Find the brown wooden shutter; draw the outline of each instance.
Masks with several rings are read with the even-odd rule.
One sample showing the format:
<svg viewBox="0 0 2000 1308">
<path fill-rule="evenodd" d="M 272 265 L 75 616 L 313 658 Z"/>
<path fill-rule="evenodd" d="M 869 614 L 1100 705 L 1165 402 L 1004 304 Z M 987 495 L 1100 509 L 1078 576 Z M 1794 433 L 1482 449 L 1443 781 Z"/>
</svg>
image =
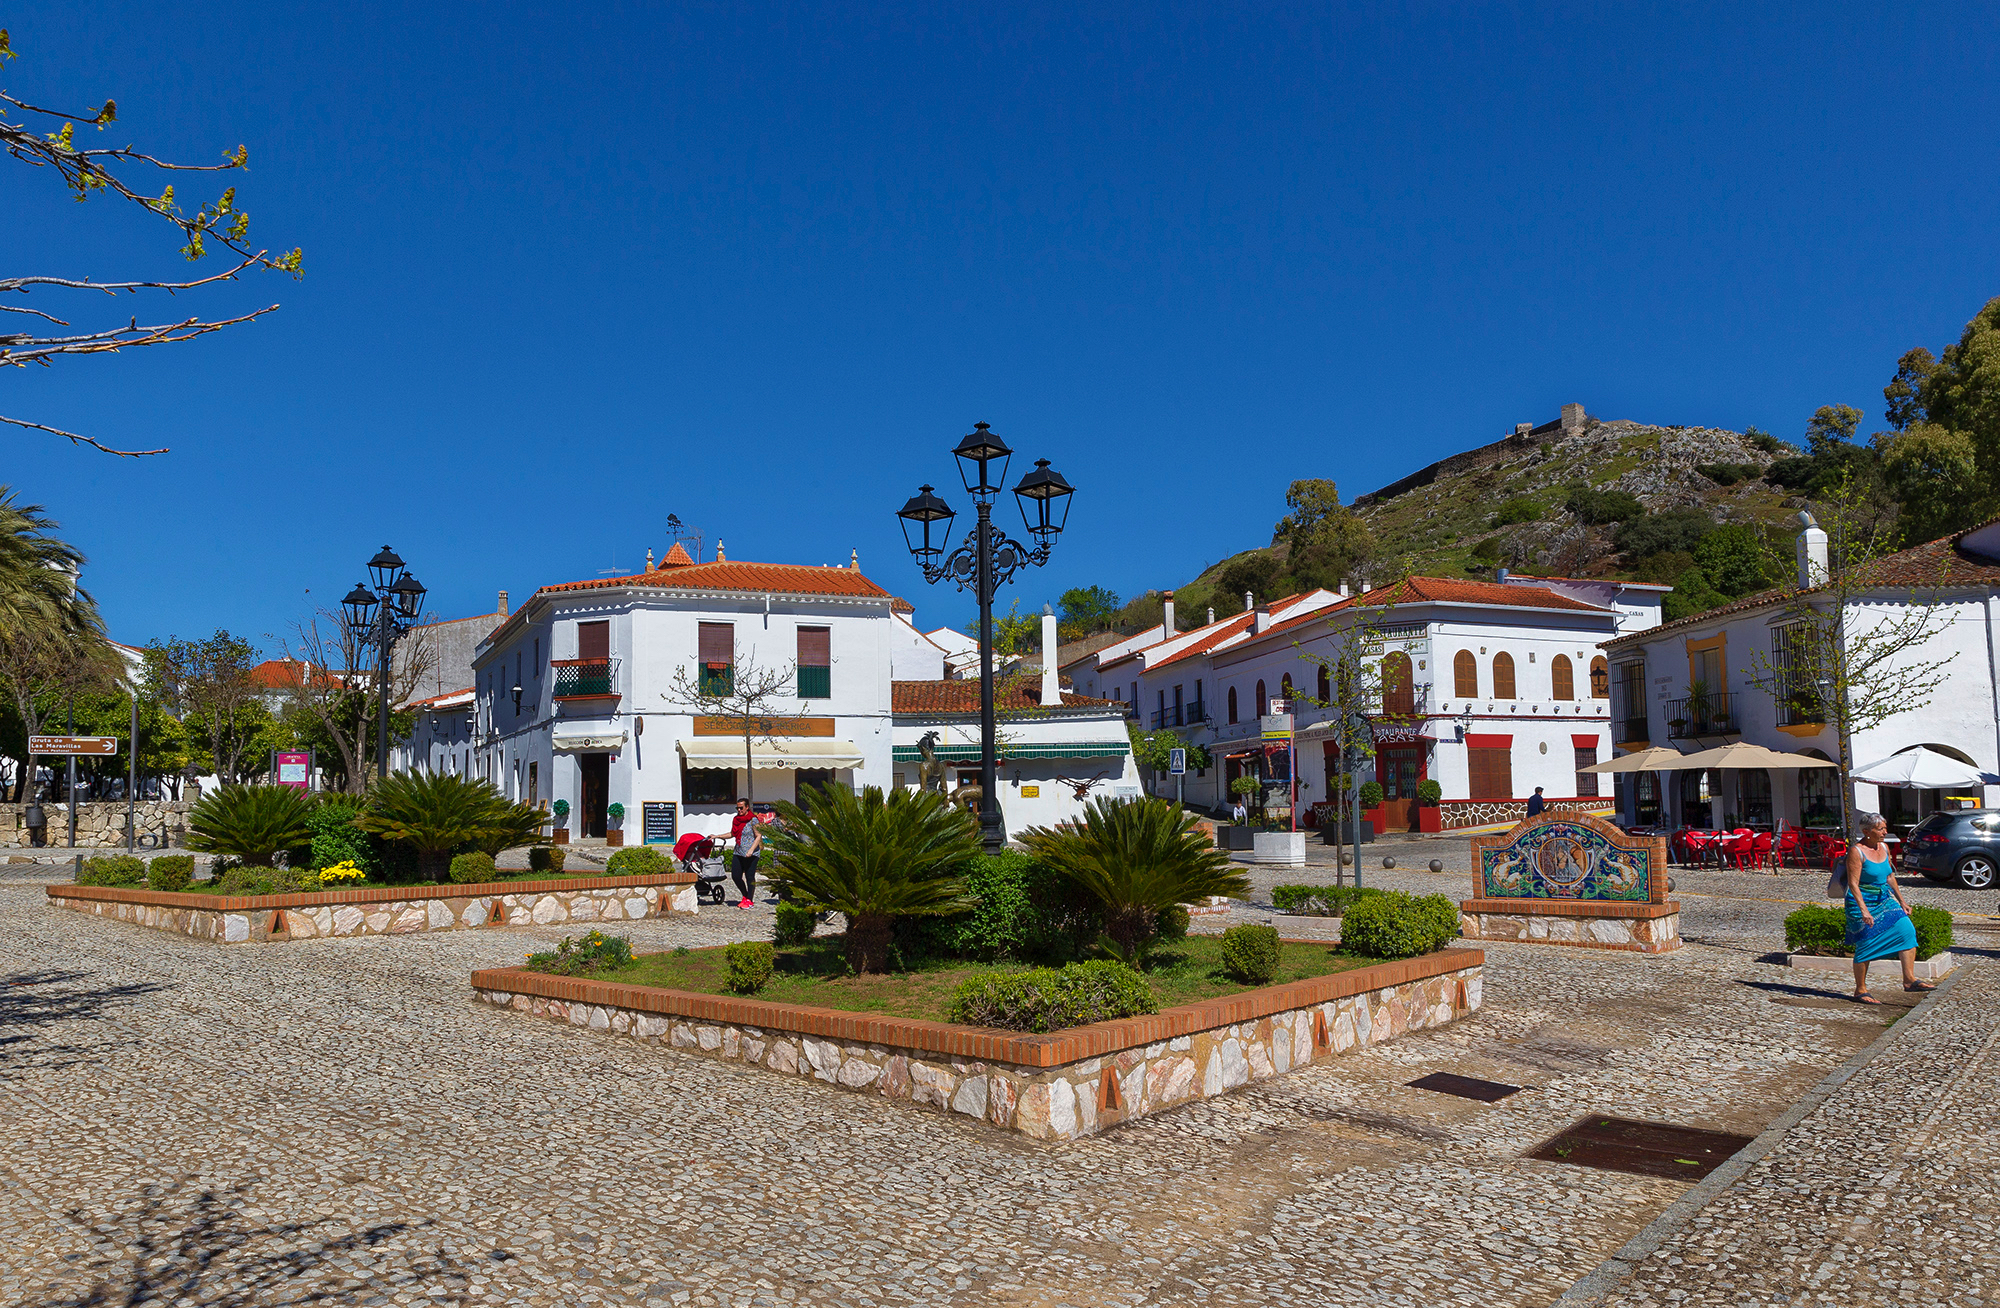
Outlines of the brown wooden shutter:
<svg viewBox="0 0 2000 1308">
<path fill-rule="evenodd" d="M 1460 650 L 1454 658 L 1454 680 L 1456 698 L 1471 699 L 1478 696 L 1477 672 L 1475 659 L 1470 651 Z"/>
<path fill-rule="evenodd" d="M 1502 800 L 1514 798 L 1511 771 L 1511 735 L 1467 733 L 1467 746 L 1470 799 L 1479 800 Z"/>
<path fill-rule="evenodd" d="M 603 660 L 609 658 L 609 621 L 594 621 L 578 623 L 578 658 L 584 660 Z"/>
<path fill-rule="evenodd" d="M 1574 688 L 1573 667 L 1569 657 L 1557 654 L 1551 663 L 1552 697 L 1558 700 L 1571 700 L 1575 699 Z"/>
<path fill-rule="evenodd" d="M 733 623 L 699 623 L 699 661 L 706 667 L 733 667 L 734 646 Z"/>
<path fill-rule="evenodd" d="M 1503 652 L 1493 656 L 1493 696 L 1498 699 L 1512 699 L 1516 697 L 1515 670 L 1511 655 Z"/>
<path fill-rule="evenodd" d="M 1384 658 L 1382 665 L 1383 707 L 1385 714 L 1406 716 L 1415 715 L 1413 668 L 1409 656 L 1401 652 L 1392 652 Z"/>
<path fill-rule="evenodd" d="M 825 627 L 800 627 L 797 631 L 798 649 L 797 658 L 800 667 L 830 667 L 830 629 Z"/>
</svg>

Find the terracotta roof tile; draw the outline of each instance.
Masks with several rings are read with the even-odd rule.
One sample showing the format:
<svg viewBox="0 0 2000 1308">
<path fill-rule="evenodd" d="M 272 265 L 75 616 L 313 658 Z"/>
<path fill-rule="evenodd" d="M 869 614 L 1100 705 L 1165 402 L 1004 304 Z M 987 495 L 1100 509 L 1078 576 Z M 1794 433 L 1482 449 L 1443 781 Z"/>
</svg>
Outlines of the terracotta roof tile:
<svg viewBox="0 0 2000 1308">
<path fill-rule="evenodd" d="M 936 681 L 892 681 L 892 712 L 902 714 L 945 713 L 977 713 L 980 708 L 979 682 L 973 680 L 940 680 Z M 1040 678 L 1023 678 L 996 684 L 996 709 L 1021 709 L 1041 707 Z M 1062 692 L 1062 708 L 1115 707 L 1115 701 Z"/>
<path fill-rule="evenodd" d="M 854 569 L 798 565 L 729 561 L 675 565 L 644 573 L 555 584 L 539 588 L 536 594 L 580 591 L 630 586 L 662 586 L 827 595 L 887 597 L 888 593 Z"/>
<path fill-rule="evenodd" d="M 682 544 L 676 541 L 670 549 L 662 558 L 659 565 L 661 569 L 684 567 L 693 565 L 694 561 Z"/>
</svg>

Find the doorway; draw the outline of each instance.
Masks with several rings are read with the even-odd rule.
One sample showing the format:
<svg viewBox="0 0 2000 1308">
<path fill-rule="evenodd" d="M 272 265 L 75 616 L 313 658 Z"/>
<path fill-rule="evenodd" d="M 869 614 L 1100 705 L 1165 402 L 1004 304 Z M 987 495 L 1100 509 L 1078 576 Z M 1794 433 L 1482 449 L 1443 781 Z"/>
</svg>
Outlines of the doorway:
<svg viewBox="0 0 2000 1308">
<path fill-rule="evenodd" d="M 1382 807 L 1386 831 L 1401 831 L 1415 829 L 1415 812 L 1416 786 L 1422 778 L 1425 749 L 1420 745 L 1381 746 L 1378 755 L 1378 782 L 1382 787 L 1384 797 Z"/>
<path fill-rule="evenodd" d="M 580 799 L 581 835 L 587 838 L 602 838 L 606 835 L 609 755 L 602 753 L 578 754 L 578 766 L 580 782 Z"/>
</svg>

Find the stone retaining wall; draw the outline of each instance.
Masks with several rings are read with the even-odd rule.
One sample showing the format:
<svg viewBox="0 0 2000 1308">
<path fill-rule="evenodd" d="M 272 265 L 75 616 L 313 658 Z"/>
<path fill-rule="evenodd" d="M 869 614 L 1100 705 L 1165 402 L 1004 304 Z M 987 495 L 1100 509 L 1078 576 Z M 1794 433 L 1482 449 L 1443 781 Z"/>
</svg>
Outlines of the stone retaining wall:
<svg viewBox="0 0 2000 1308">
<path fill-rule="evenodd" d="M 78 845 L 97 846 L 124 845 L 127 802 L 121 801 L 87 801 L 78 803 L 77 838 Z M 186 815 L 192 805 L 186 801 L 139 801 L 133 807 L 139 833 L 156 836 L 165 834 L 175 847 L 186 834 Z M 9 846 L 29 847 L 31 841 L 23 823 L 26 804 L 0 803 L 0 841 Z M 50 845 L 67 842 L 68 804 L 51 801 L 43 805 Z"/>
<path fill-rule="evenodd" d="M 1043 1140 L 1069 1140 L 1293 1070 L 1313 1061 L 1451 1022 L 1481 1006 L 1483 952 L 1454 949 L 1176 1008 L 1153 1016 L 1102 1023 L 1041 1036 L 552 976 L 512 968 L 473 973 L 477 1000 L 529 1015 L 934 1108 Z"/>
<path fill-rule="evenodd" d="M 1487 899 L 1461 902 L 1461 936 L 1467 940 L 1528 942 L 1653 953 L 1669 952 L 1682 947 L 1678 931 L 1678 903 L 1653 904 L 1600 901 L 1501 900 Z"/>
<path fill-rule="evenodd" d="M 584 877 L 429 887 L 376 887 L 353 890 L 256 896 L 168 893 L 126 888 L 49 885 L 45 891 L 56 906 L 221 943 L 255 943 L 299 939 L 408 933 L 506 926 L 614 922 L 697 912 L 694 879 L 683 872 L 663 877 Z"/>
<path fill-rule="evenodd" d="M 1450 831 L 1516 823 L 1526 819 L 1527 798 L 1503 800 L 1444 800 L 1439 803 L 1442 829 Z M 1554 814 L 1608 816 L 1615 811 L 1614 797 L 1547 798 L 1545 811 Z"/>
</svg>

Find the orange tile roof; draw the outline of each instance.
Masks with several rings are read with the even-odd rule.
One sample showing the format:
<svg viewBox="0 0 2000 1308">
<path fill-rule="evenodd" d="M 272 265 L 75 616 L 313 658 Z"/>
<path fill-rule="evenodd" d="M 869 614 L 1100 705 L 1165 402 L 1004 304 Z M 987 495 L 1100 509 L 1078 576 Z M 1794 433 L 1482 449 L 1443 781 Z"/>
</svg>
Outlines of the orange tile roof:
<svg viewBox="0 0 2000 1308">
<path fill-rule="evenodd" d="M 659 565 L 661 569 L 690 566 L 694 564 L 694 560 L 680 542 L 676 541 L 671 548 L 662 558 Z"/>
<path fill-rule="evenodd" d="M 407 701 L 402 707 L 408 709 L 428 707 L 443 701 L 459 697 L 473 695 L 474 687 L 466 687 L 460 689 L 422 699 Z"/>
<path fill-rule="evenodd" d="M 887 597 L 888 593 L 854 569 L 731 561 L 722 562 L 688 563 L 625 576 L 584 580 L 539 587 L 536 594 L 580 591 L 628 586 L 663 586 L 828 595 Z"/>
<path fill-rule="evenodd" d="M 977 713 L 980 708 L 980 689 L 977 680 L 940 680 L 936 681 L 892 681 L 892 712 L 903 714 L 943 713 Z M 1009 710 L 1041 707 L 1041 686 L 1039 676 L 996 683 L 996 708 Z M 1061 708 L 1114 708 L 1114 701 L 1061 692 Z"/>
</svg>

